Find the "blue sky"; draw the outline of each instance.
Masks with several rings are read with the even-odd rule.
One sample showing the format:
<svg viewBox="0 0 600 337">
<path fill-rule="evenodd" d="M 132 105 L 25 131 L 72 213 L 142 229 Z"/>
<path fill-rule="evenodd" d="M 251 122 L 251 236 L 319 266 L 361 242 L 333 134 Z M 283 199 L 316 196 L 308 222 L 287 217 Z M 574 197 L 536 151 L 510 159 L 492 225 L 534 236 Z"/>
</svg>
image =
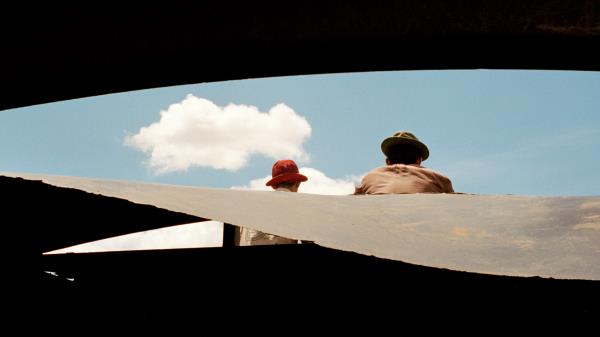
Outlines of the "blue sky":
<svg viewBox="0 0 600 337">
<path fill-rule="evenodd" d="M 357 177 L 382 164 L 384 159 L 379 147 L 384 138 L 400 130 L 410 130 L 429 146 L 431 155 L 424 165 L 447 175 L 458 192 L 487 194 L 562 195 L 600 195 L 600 72 L 470 70 L 466 71 L 410 71 L 340 74 L 257 79 L 189 85 L 114 94 L 0 111 L 0 171 L 29 172 L 214 187 L 249 186 L 251 182 L 266 178 L 278 153 L 284 153 L 276 144 L 286 144 L 304 155 L 297 158 L 300 166 L 314 169 L 341 183 L 356 182 Z M 264 153 L 256 153 L 257 146 L 251 148 L 247 162 L 235 170 L 205 165 L 198 158 L 185 169 L 158 173 L 151 167 L 149 153 L 126 143 L 126 139 L 140 133 L 140 128 L 159 122 L 162 113 L 191 94 L 225 108 L 228 104 L 256 106 L 258 119 L 282 102 L 292 112 L 278 122 L 287 132 L 257 131 L 255 138 L 272 137 L 258 142 L 275 148 Z M 232 138 L 220 139 L 220 133 L 208 134 L 204 139 L 191 129 L 189 141 L 192 153 L 205 142 L 208 149 L 223 149 L 233 139 L 236 152 L 246 135 L 238 131 Z M 216 121 L 226 130 L 240 130 L 240 125 L 230 128 L 224 119 Z M 309 126 L 298 126 L 303 118 Z"/>
</svg>

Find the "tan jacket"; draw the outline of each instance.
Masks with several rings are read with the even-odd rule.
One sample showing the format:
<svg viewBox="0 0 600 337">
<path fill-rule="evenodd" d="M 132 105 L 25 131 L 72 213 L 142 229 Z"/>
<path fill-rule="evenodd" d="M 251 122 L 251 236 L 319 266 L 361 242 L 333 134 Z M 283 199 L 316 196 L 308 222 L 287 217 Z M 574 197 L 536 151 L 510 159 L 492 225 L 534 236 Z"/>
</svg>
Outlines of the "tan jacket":
<svg viewBox="0 0 600 337">
<path fill-rule="evenodd" d="M 363 178 L 361 184 L 355 188 L 355 195 L 366 194 L 393 194 L 416 193 L 450 193 L 454 192 L 451 181 L 445 176 L 433 170 L 414 164 L 409 165 L 399 164 L 394 164 L 378 168 L 370 172 Z"/>
</svg>

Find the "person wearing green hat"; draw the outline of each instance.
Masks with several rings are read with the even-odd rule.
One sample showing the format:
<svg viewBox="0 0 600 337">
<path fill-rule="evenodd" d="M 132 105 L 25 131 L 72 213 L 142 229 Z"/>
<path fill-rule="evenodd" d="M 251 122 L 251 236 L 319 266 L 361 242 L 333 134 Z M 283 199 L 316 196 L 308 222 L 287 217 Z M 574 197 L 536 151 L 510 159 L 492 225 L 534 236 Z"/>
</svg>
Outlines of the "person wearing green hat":
<svg viewBox="0 0 600 337">
<path fill-rule="evenodd" d="M 433 193 L 454 193 L 452 184 L 449 178 L 431 169 L 421 166 L 421 163 L 429 157 L 429 151 L 426 145 L 419 140 L 414 134 L 406 131 L 401 131 L 385 139 L 381 145 L 381 149 L 386 157 L 386 166 L 377 168 L 365 175 L 360 184 L 355 190 L 354 195 L 375 194 Z"/>
</svg>

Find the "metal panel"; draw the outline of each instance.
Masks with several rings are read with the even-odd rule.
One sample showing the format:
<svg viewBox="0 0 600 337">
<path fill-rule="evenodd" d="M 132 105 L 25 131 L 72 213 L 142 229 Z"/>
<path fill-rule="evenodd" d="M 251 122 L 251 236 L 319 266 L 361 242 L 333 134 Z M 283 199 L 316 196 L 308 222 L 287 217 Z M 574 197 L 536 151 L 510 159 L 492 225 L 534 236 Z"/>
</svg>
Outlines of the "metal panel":
<svg viewBox="0 0 600 337">
<path fill-rule="evenodd" d="M 153 205 L 170 210 L 203 217 L 291 238 L 313 241 L 322 246 L 421 265 L 473 272 L 507 275 L 600 280 L 600 197 L 540 197 L 505 195 L 428 195 L 332 196 L 204 188 L 67 177 L 2 173 L 9 176 L 18 176 L 29 179 L 40 179 L 49 184 L 79 189 L 89 192 L 126 199 L 133 202 Z"/>
</svg>

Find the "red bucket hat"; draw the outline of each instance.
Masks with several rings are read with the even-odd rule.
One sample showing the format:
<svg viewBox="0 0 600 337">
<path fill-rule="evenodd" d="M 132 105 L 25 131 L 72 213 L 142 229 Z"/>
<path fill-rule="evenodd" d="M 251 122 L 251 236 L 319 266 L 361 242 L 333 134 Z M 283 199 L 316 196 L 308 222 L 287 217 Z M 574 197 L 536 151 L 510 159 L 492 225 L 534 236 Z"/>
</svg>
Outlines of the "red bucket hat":
<svg viewBox="0 0 600 337">
<path fill-rule="evenodd" d="M 293 160 L 279 160 L 273 165 L 272 172 L 272 179 L 267 182 L 266 185 L 269 186 L 277 185 L 283 182 L 296 182 L 298 181 L 303 182 L 308 180 L 307 177 L 299 173 L 299 170 L 296 164 Z"/>
</svg>

